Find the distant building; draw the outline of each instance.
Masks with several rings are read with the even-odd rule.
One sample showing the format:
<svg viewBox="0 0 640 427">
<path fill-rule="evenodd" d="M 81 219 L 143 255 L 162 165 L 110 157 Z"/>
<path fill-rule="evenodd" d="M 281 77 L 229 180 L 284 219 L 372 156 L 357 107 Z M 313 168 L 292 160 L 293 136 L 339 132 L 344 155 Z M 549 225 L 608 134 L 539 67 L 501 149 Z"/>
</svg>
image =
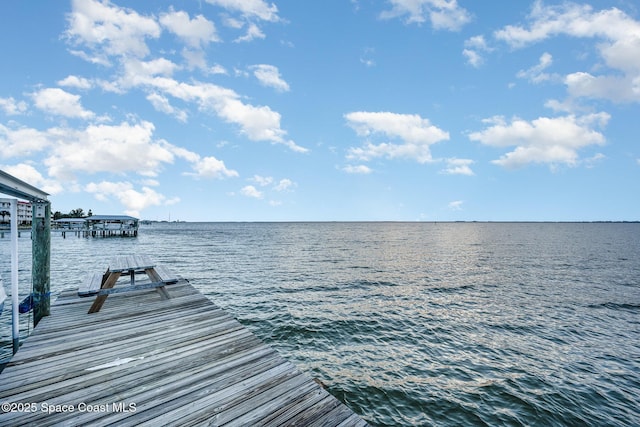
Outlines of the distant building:
<svg viewBox="0 0 640 427">
<path fill-rule="evenodd" d="M 17 215 L 18 225 L 31 225 L 33 216 L 32 203 L 18 200 L 17 203 Z M 4 223 L 8 223 L 11 219 L 10 214 L 11 199 L 4 198 L 0 198 L 0 222 Z"/>
</svg>

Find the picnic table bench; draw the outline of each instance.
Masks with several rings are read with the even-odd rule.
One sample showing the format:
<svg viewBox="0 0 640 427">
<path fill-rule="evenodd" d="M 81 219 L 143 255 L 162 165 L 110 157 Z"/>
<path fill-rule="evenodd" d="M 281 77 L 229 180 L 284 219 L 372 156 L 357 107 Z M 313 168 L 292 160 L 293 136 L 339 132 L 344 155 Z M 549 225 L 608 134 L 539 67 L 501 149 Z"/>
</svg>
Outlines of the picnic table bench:
<svg viewBox="0 0 640 427">
<path fill-rule="evenodd" d="M 97 296 L 88 313 L 94 313 L 99 311 L 106 300 L 109 294 L 134 291 L 155 288 L 165 300 L 171 298 L 165 286 L 178 281 L 178 277 L 165 266 L 156 264 L 147 255 L 127 255 L 114 257 L 111 261 L 105 273 L 93 273 L 88 276 L 78 289 L 78 295 L 83 297 L 88 296 Z M 144 273 L 150 278 L 150 283 L 138 284 L 135 283 L 135 275 L 139 273 Z M 114 288 L 118 280 L 123 275 L 130 275 L 130 285 Z"/>
</svg>

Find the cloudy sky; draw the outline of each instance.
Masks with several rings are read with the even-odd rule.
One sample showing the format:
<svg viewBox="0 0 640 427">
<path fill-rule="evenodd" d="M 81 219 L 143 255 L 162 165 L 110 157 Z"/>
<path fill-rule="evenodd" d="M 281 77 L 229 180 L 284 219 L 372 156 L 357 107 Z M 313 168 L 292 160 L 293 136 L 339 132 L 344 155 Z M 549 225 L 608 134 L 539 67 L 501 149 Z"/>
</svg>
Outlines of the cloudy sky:
<svg viewBox="0 0 640 427">
<path fill-rule="evenodd" d="M 371 220 L 640 220 L 640 5 L 632 0 L 478 2 L 469 0 L 315 0 L 50 1 L 4 2 L 0 16 L 0 52 L 3 64 L 0 85 L 0 168 L 50 193 L 53 211 L 67 212 L 78 207 L 101 214 L 131 214 L 145 219 L 202 221 Z"/>
</svg>

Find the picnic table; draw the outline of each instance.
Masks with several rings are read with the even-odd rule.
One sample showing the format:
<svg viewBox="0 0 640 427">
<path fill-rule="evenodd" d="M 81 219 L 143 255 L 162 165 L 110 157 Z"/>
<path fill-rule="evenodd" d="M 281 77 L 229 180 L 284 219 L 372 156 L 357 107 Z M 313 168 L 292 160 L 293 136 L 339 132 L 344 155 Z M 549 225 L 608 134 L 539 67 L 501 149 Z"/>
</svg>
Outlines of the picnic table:
<svg viewBox="0 0 640 427">
<path fill-rule="evenodd" d="M 114 257 L 110 262 L 105 274 L 95 273 L 91 274 L 87 279 L 80 287 L 78 291 L 78 296 L 97 296 L 88 313 L 95 313 L 99 311 L 106 300 L 109 294 L 114 293 L 127 292 L 153 288 L 157 289 L 163 299 L 169 299 L 170 296 L 164 285 L 177 282 L 178 278 L 166 267 L 155 263 L 149 256 L 143 255 L 124 255 Z M 148 277 L 151 283 L 140 284 L 136 285 L 135 280 L 135 275 L 145 273 Z M 130 276 L 130 285 L 114 288 L 119 279 L 124 275 Z"/>
</svg>

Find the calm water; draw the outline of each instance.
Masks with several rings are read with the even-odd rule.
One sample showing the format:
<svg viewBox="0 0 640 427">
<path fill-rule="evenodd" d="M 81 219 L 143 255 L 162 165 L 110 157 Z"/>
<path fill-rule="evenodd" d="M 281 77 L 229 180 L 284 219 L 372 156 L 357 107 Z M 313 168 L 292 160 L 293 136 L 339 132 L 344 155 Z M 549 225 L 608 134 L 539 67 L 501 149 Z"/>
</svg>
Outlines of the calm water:
<svg viewBox="0 0 640 427">
<path fill-rule="evenodd" d="M 77 285 L 90 269 L 104 269 L 110 256 L 118 252 L 144 253 L 168 265 L 313 377 L 321 379 L 332 393 L 374 425 L 406 426 L 427 425 L 601 425 L 621 426 L 640 425 L 640 224 L 464 223 L 184 223 L 143 226 L 138 238 L 93 239 L 52 237 L 52 292 Z M 30 278 L 30 239 L 20 238 L 22 295 L 28 293 Z M 0 272 L 7 282 L 10 276 L 9 238 L 0 239 Z M 10 309 L 0 317 L 0 340 L 10 343 Z"/>
</svg>

